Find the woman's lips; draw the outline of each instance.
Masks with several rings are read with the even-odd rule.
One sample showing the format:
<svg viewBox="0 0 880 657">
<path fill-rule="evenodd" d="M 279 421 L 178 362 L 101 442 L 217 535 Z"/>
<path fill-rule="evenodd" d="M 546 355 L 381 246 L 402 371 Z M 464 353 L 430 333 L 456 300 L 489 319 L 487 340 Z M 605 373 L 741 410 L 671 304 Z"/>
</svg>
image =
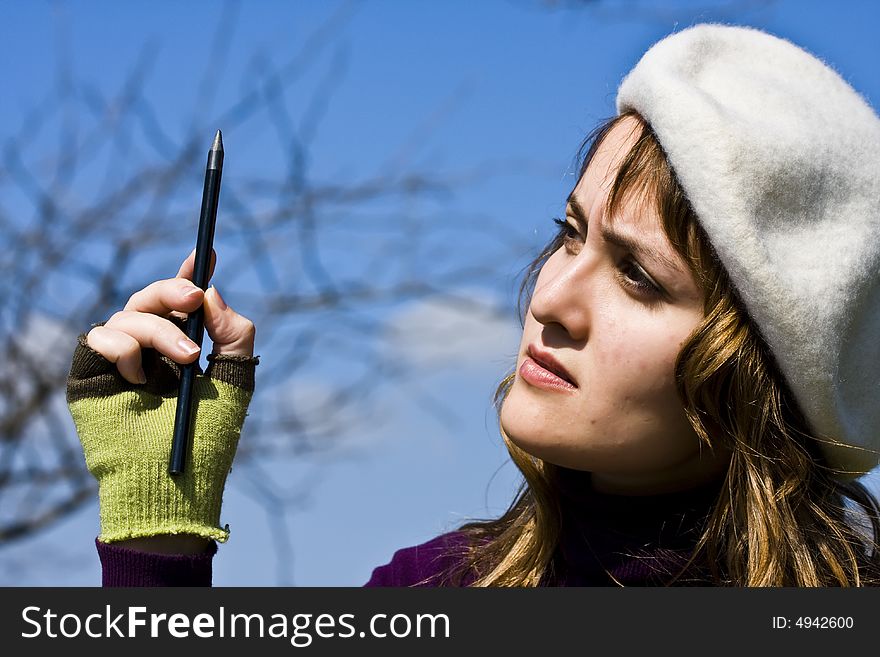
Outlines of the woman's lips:
<svg viewBox="0 0 880 657">
<path fill-rule="evenodd" d="M 519 369 L 520 376 L 528 383 L 536 387 L 547 389 L 566 390 L 566 391 L 577 390 L 576 386 L 545 368 L 532 358 L 527 356 L 523 361 Z"/>
<path fill-rule="evenodd" d="M 527 347 L 527 356 L 531 358 L 537 365 L 562 379 L 576 388 L 578 383 L 561 362 L 556 359 L 553 354 L 548 351 L 543 350 L 538 344 L 532 343 Z"/>
</svg>

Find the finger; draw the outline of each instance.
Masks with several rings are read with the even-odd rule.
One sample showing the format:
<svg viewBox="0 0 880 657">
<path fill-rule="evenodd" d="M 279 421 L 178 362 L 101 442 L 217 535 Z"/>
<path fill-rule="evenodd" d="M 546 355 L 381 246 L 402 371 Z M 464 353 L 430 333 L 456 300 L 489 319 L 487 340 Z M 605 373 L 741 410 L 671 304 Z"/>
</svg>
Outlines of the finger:
<svg viewBox="0 0 880 657">
<path fill-rule="evenodd" d="M 137 340 L 126 333 L 105 326 L 94 327 L 87 335 L 87 344 L 109 361 L 115 363 L 120 374 L 129 382 L 135 384 L 142 384 L 147 381 L 142 368 L 141 355 L 141 347 Z"/>
<path fill-rule="evenodd" d="M 152 348 L 167 356 L 178 363 L 186 363 L 194 361 L 200 350 L 199 346 L 192 342 L 178 327 L 168 320 L 153 314 L 130 311 L 120 311 L 112 316 L 104 325 L 127 334 L 136 340 L 141 348 Z"/>
<path fill-rule="evenodd" d="M 191 312 L 201 305 L 204 295 L 203 291 L 186 279 L 174 278 L 154 282 L 131 296 L 125 306 L 123 310 L 166 316 L 173 311 Z"/>
<path fill-rule="evenodd" d="M 179 269 L 177 276 L 179 278 L 184 278 L 188 280 L 192 280 L 194 271 L 195 257 L 195 249 L 193 249 L 189 256 L 185 259 Z M 216 252 L 212 247 L 208 278 L 208 283 L 213 275 L 216 263 Z"/>
<path fill-rule="evenodd" d="M 253 322 L 228 307 L 216 288 L 212 285 L 205 294 L 204 311 L 205 327 L 213 343 L 213 354 L 223 354 L 252 356 L 254 351 L 255 329 Z"/>
</svg>

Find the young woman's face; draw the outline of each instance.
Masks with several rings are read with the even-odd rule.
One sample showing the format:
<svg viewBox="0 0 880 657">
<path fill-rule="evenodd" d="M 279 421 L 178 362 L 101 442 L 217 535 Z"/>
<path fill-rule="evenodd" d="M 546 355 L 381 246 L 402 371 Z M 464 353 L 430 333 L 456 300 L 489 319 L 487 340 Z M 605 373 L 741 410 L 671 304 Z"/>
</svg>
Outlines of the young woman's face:
<svg viewBox="0 0 880 657">
<path fill-rule="evenodd" d="M 500 412 L 501 425 L 512 442 L 530 454 L 556 465 L 592 472 L 593 487 L 606 493 L 651 494 L 688 488 L 718 476 L 727 464 L 727 454 L 715 454 L 701 443 L 687 421 L 674 384 L 674 363 L 683 343 L 703 317 L 703 297 L 691 273 L 666 238 L 655 210 L 624 203 L 612 221 L 603 213 L 611 181 L 621 159 L 635 141 L 635 119 L 623 119 L 607 135 L 569 199 L 566 216 L 572 238 L 548 259 L 539 274 L 525 322 L 515 379 Z M 566 373 L 561 379 L 547 370 L 559 371 L 560 365 Z"/>
</svg>

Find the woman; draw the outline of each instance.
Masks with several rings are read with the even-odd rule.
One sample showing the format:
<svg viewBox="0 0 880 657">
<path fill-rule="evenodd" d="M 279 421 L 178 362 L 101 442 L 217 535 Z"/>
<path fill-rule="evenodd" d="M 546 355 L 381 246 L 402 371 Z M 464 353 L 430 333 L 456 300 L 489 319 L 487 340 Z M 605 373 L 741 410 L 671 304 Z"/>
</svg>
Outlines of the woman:
<svg viewBox="0 0 880 657">
<path fill-rule="evenodd" d="M 880 426 L 874 370 L 880 335 L 880 250 L 874 244 L 880 217 L 880 118 L 834 71 L 792 44 L 749 28 L 702 25 L 671 35 L 651 48 L 619 87 L 617 116 L 593 134 L 557 236 L 534 262 L 521 291 L 528 302 L 517 366 L 495 393 L 502 435 L 525 480 L 519 494 L 501 518 L 471 523 L 422 545 L 396 552 L 390 563 L 375 570 L 368 585 L 461 585 L 480 586 L 705 584 L 747 586 L 874 585 L 880 571 L 878 505 L 855 478 L 877 465 Z M 102 529 L 98 542 L 106 584 L 209 583 L 214 541 L 227 539 L 218 524 L 222 492 L 253 386 L 253 325 L 226 306 L 214 288 L 203 294 L 186 283 L 193 264 L 187 259 L 176 278 L 157 282 L 132 296 L 125 309 L 81 338 L 71 371 L 69 400 L 90 468 L 100 482 Z M 191 362 L 197 354 L 170 320 L 203 304 L 215 354 L 201 384 L 191 472 L 179 482 L 164 474 L 175 378 L 173 362 Z"/>
</svg>

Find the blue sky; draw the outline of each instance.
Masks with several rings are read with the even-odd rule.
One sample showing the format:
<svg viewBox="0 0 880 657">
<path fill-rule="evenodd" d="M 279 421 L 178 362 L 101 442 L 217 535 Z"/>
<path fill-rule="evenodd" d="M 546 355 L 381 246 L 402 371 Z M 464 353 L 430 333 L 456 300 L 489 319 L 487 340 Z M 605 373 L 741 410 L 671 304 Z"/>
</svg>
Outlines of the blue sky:
<svg viewBox="0 0 880 657">
<path fill-rule="evenodd" d="M 615 87 L 645 49 L 668 33 L 699 21 L 723 21 L 759 27 L 795 41 L 834 66 L 876 108 L 880 103 L 879 3 L 802 1 L 756 2 L 602 2 L 583 9 L 553 9 L 525 0 L 470 2 L 245 2 L 237 10 L 220 79 L 223 89 L 207 100 L 198 93 L 223 5 L 208 1 L 90 2 L 0 2 L 0 139 L 4 144 L 21 130 L 24 114 L 45 98 L 62 60 L 76 79 L 108 94 L 115 93 L 148 44 L 144 90 L 165 133 L 183 139 L 194 126 L 221 118 L 228 104 L 246 90 L 260 61 L 281 67 L 321 23 L 338 14 L 339 28 L 315 46 L 317 65 L 294 84 L 288 101 L 296 124 L 308 127 L 309 114 L 301 99 L 312 98 L 329 70 L 341 71 L 310 141 L 311 173 L 317 181 L 354 180 L 399 162 L 440 173 L 494 171 L 491 176 L 463 187 L 431 211 L 494 218 L 522 243 L 522 253 L 500 267 L 510 275 L 493 288 L 470 292 L 500 297 L 513 308 L 513 279 L 532 249 L 544 242 L 572 184 L 571 162 L 584 135 L 601 119 L 612 115 Z M 346 448 L 315 460 L 266 463 L 262 472 L 233 469 L 223 512 L 233 535 L 216 560 L 215 583 L 222 585 L 359 585 L 398 548 L 424 541 L 468 517 L 497 514 L 510 499 L 515 479 L 500 442 L 490 401 L 495 385 L 511 364 L 519 341 L 513 310 L 507 319 L 462 317 L 440 305 L 418 302 L 389 315 L 387 322 L 409 337 L 440 320 L 453 322 L 472 339 L 456 347 L 454 368 L 443 367 L 450 353 L 435 354 L 422 341 L 399 346 L 424 383 L 456 409 L 456 425 L 445 426 L 399 391 L 386 390 L 376 402 L 388 419 L 379 430 L 356 426 L 340 441 Z M 41 536 L 0 548 L 0 584 L 93 584 L 100 580 L 93 544 L 98 514 L 93 504 Z M 224 182 L 285 167 L 285 154 L 268 122 L 255 119 L 224 133 L 228 156 Z M 279 484 L 314 476 L 311 493 L 282 510 L 262 508 L 250 494 L 255 480 L 273 477 Z M 492 243 L 466 243 L 460 248 L 483 250 L 492 258 Z M 246 290 L 238 287 L 228 302 L 243 305 Z M 292 550 L 276 550 L 279 537 Z M 321 394 L 313 387 L 300 394 Z"/>
</svg>

